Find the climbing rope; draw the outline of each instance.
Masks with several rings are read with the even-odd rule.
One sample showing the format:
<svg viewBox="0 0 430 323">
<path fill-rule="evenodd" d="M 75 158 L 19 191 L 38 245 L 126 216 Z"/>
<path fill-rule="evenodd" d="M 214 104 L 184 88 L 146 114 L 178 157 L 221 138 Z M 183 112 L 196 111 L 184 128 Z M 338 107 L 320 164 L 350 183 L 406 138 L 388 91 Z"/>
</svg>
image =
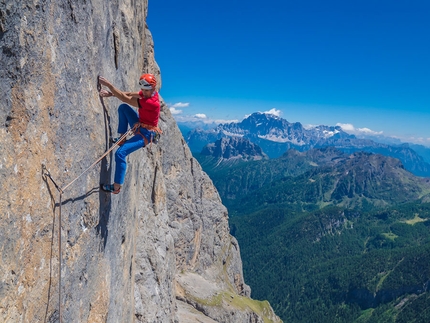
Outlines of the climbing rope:
<svg viewBox="0 0 430 323">
<path fill-rule="evenodd" d="M 107 155 L 116 147 L 117 147 L 119 143 L 127 137 L 127 136 L 135 131 L 137 127 L 137 125 L 134 126 L 134 127 L 128 130 L 128 132 L 121 136 L 119 140 L 107 151 L 105 153 L 83 172 L 68 184 L 61 189 L 63 192 L 72 184 L 89 170 L 95 166 L 97 164 Z"/>
<path fill-rule="evenodd" d="M 45 176 L 49 178 L 60 193 L 59 214 L 59 231 L 58 235 L 59 255 L 59 273 L 58 271 L 59 278 L 59 294 L 58 292 L 59 298 L 59 319 L 60 323 L 62 322 L 61 309 L 61 257 L 62 253 L 61 248 L 61 215 L 62 195 L 62 190 L 54 180 L 51 175 L 49 171 L 47 170 L 45 165 L 41 165 Z"/>
<path fill-rule="evenodd" d="M 91 165 L 86 169 L 79 175 L 66 185 L 64 187 L 60 187 L 55 181 L 48 170 L 45 165 L 42 165 L 44 175 L 50 179 L 56 188 L 59 192 L 60 196 L 59 209 L 59 221 L 58 242 L 59 248 L 58 252 L 59 262 L 59 273 L 58 271 L 59 279 L 59 306 L 58 310 L 59 314 L 59 322 L 62 323 L 62 314 L 61 291 L 61 285 L 62 257 L 62 253 L 61 244 L 62 246 L 61 237 L 61 227 L 62 219 L 61 221 L 62 201 L 62 196 L 65 190 L 69 187 L 78 179 L 88 171 L 96 165 L 105 157 L 124 140 L 128 137 L 127 136 L 135 132 L 139 128 L 140 124 L 136 123 L 133 127 L 120 137 L 118 141 L 98 159 Z"/>
</svg>

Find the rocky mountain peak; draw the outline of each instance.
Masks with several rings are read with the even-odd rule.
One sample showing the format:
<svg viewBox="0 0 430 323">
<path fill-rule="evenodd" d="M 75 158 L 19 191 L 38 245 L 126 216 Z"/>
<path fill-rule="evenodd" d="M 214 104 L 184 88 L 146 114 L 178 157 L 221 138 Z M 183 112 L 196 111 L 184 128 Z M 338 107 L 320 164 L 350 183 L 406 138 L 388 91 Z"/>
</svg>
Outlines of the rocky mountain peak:
<svg viewBox="0 0 430 323">
<path fill-rule="evenodd" d="M 300 123 L 290 123 L 286 120 L 272 114 L 256 112 L 250 115 L 240 122 L 236 123 L 222 124 L 217 127 L 217 130 L 227 135 L 234 136 L 245 136 L 261 138 L 279 142 L 294 141 L 301 142 L 300 134 L 304 129 Z"/>
<path fill-rule="evenodd" d="M 239 159 L 248 161 L 251 160 L 257 160 L 266 159 L 267 157 L 259 146 L 253 143 L 247 139 L 240 137 L 226 137 L 218 140 L 214 143 L 209 144 L 203 148 L 201 154 L 205 156 L 211 156 L 218 159 L 222 159 L 226 160 L 233 159 Z"/>
</svg>

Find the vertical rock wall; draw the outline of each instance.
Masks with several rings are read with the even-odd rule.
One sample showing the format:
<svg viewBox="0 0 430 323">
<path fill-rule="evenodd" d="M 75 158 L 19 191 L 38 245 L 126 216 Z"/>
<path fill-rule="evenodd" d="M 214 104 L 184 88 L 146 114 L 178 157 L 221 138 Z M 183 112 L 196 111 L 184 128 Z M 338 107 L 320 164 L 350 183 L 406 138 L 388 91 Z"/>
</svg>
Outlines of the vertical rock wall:
<svg viewBox="0 0 430 323">
<path fill-rule="evenodd" d="M 159 144 L 138 151 L 130 156 L 125 185 L 119 195 L 110 195 L 99 191 L 99 183 L 110 181 L 113 176 L 112 154 L 69 186 L 62 195 L 61 213 L 62 217 L 61 300 L 59 294 L 58 222 L 60 209 L 59 192 L 46 174 L 47 170 L 60 187 L 64 187 L 80 174 L 108 149 L 108 137 L 116 132 L 118 99 L 99 99 L 97 88 L 97 75 L 102 75 L 124 90 L 138 90 L 137 80 L 142 72 L 156 73 L 161 85 L 160 72 L 155 61 L 151 34 L 146 26 L 147 0 L 120 0 L 116 1 L 88 0 L 34 0 L 8 1 L 0 0 L 0 94 L 0 190 L 0 322 L 58 322 L 60 302 L 63 322 L 240 322 L 278 321 L 268 304 L 255 302 L 248 298 L 250 291 L 243 281 L 239 250 L 236 241 L 229 235 L 227 214 L 212 183 L 191 155 L 168 109 L 163 104 L 160 125 L 164 132 Z"/>
<path fill-rule="evenodd" d="M 59 194 L 50 180 L 43 175 L 42 164 L 46 167 L 60 186 L 66 185 L 101 155 L 107 147 L 107 136 L 115 128 L 114 105 L 106 102 L 105 109 L 97 93 L 97 77 L 100 72 L 124 89 L 135 89 L 138 78 L 142 71 L 144 58 L 146 1 L 24 1 L 1 2 L 1 33 L 0 86 L 3 99 L 0 104 L 0 164 L 2 199 L 0 237 L 2 262 L 0 266 L 0 321 L 15 322 L 55 322 L 58 318 L 58 228 Z M 106 160 L 77 181 L 63 194 L 62 214 L 63 244 L 62 292 L 63 318 L 65 322 L 131 322 L 135 316 L 134 301 L 134 261 L 140 192 L 133 190 L 116 200 L 98 191 L 99 182 L 111 177 L 111 155 Z"/>
</svg>

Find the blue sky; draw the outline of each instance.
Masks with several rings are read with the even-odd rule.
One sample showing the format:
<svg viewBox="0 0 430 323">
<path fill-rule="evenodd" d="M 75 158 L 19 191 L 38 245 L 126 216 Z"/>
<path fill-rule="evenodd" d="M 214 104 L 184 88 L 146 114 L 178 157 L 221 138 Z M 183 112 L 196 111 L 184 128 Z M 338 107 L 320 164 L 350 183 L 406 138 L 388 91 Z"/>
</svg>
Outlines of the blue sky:
<svg viewBox="0 0 430 323">
<path fill-rule="evenodd" d="M 197 119 L 209 121 L 243 120 L 244 116 L 257 111 L 274 111 L 290 122 L 300 122 L 305 125 L 340 125 L 352 131 L 370 131 L 400 138 L 404 141 L 417 142 L 430 146 L 430 17 L 430 1 L 381 1 L 318 1 L 297 1 L 277 0 L 255 1 L 221 0 L 213 1 L 181 0 L 149 0 L 148 25 L 153 35 L 155 47 L 155 57 L 161 69 L 163 86 L 160 93 L 171 108 L 177 120 Z"/>
</svg>

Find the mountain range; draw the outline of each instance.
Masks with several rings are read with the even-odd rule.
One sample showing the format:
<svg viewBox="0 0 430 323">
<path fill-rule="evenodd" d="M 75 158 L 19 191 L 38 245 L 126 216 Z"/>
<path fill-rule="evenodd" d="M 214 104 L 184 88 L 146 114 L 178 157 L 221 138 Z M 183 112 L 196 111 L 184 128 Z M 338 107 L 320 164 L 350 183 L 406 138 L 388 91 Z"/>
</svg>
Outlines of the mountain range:
<svg viewBox="0 0 430 323">
<path fill-rule="evenodd" d="M 235 161 L 246 161 L 268 159 L 267 155 L 265 154 L 259 146 L 253 143 L 246 139 L 239 137 L 226 137 L 219 139 L 214 143 L 210 143 L 203 148 L 201 152 L 201 156 L 210 156 L 216 159 L 218 164 L 224 161 L 226 161 L 230 164 Z"/>
<path fill-rule="evenodd" d="M 220 164 L 219 158 L 201 154 L 196 156 L 203 168 L 212 179 L 219 192 L 224 204 L 232 211 L 249 208 L 254 211 L 263 207 L 267 207 L 271 204 L 279 206 L 283 204 L 291 208 L 308 209 L 308 205 L 323 207 L 329 205 L 334 205 L 346 207 L 362 207 L 368 204 L 374 206 L 383 207 L 423 199 L 427 200 L 430 192 L 430 179 L 418 177 L 406 170 L 399 160 L 381 155 L 362 152 L 348 154 L 334 147 L 325 147 L 302 152 L 292 149 L 279 158 L 245 163 L 235 165 L 227 164 Z"/>
<path fill-rule="evenodd" d="M 328 126 L 322 125 L 306 129 L 300 122 L 291 123 L 284 119 L 272 114 L 256 112 L 252 114 L 240 122 L 236 122 L 225 124 L 220 124 L 214 128 L 210 129 L 195 128 L 185 134 L 186 141 L 193 153 L 199 153 L 207 144 L 212 143 L 222 138 L 237 137 L 246 139 L 259 146 L 268 157 L 275 158 L 282 156 L 289 149 L 295 149 L 299 151 L 306 151 L 310 149 L 331 146 L 335 147 L 347 153 L 361 151 L 380 154 L 399 159 L 407 170 L 418 176 L 430 177 L 430 165 L 428 161 L 430 157 L 430 149 L 423 146 L 406 144 L 396 145 L 391 145 L 357 137 L 347 133 L 338 126 Z"/>
</svg>

